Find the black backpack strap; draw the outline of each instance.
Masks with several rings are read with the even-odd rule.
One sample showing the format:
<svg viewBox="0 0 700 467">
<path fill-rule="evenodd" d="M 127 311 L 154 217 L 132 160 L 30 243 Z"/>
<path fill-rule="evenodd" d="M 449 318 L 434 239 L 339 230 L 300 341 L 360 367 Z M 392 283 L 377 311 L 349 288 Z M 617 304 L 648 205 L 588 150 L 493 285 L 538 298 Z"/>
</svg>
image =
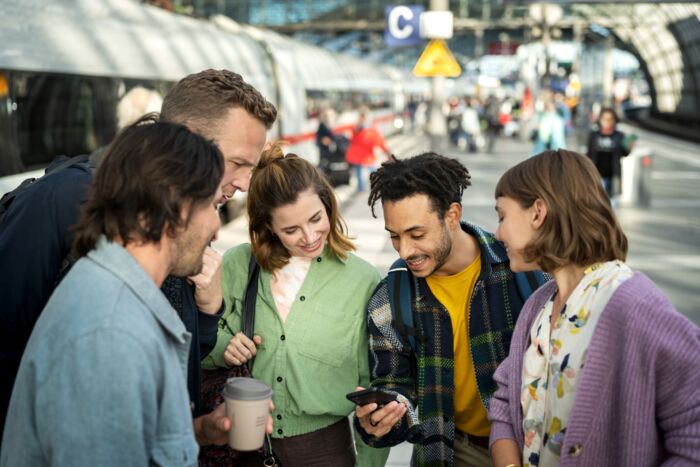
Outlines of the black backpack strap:
<svg viewBox="0 0 700 467">
<path fill-rule="evenodd" d="M 413 277 L 408 268 L 407 264 L 402 259 L 398 259 L 390 267 L 388 273 L 387 280 L 389 300 L 392 314 L 392 323 L 400 335 L 404 343 L 408 342 L 410 349 L 415 353 L 417 348 L 416 343 L 416 337 L 418 337 L 418 331 L 414 324 L 413 305 L 414 294 Z"/>
<path fill-rule="evenodd" d="M 1 222 L 13 201 L 18 195 L 30 186 L 49 174 L 58 172 L 71 166 L 88 161 L 89 155 L 79 155 L 68 159 L 47 170 L 43 176 L 30 178 L 23 180 L 20 185 L 11 191 L 4 194 L 0 200 L 0 222 Z"/>
<path fill-rule="evenodd" d="M 256 261 L 254 254 L 251 253 L 248 271 L 248 280 L 246 288 L 243 306 L 243 331 L 246 336 L 252 340 L 254 335 L 256 302 L 258 287 L 259 272 L 260 272 L 259 266 Z"/>
<path fill-rule="evenodd" d="M 514 273 L 516 285 L 520 296 L 523 302 L 527 300 L 533 292 L 539 288 L 540 284 L 537 277 L 537 273 L 534 271 L 528 271 L 526 272 L 518 273 Z"/>
<path fill-rule="evenodd" d="M 85 154 L 72 157 L 64 161 L 52 168 L 46 170 L 45 176 L 51 173 L 59 172 L 64 169 L 80 163 L 87 162 L 89 159 L 89 155 Z"/>
<path fill-rule="evenodd" d="M 533 292 L 539 288 L 540 284 L 539 285 L 536 275 L 537 274 L 533 271 L 526 271 L 525 274 L 527 280 Z"/>
</svg>

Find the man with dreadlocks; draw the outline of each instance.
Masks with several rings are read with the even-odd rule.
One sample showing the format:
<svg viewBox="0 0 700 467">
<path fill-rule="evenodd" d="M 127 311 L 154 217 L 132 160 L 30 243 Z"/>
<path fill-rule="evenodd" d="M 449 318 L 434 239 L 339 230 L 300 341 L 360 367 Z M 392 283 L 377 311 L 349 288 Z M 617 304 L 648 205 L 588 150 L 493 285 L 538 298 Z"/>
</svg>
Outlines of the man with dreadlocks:
<svg viewBox="0 0 700 467">
<path fill-rule="evenodd" d="M 405 440 L 414 443 L 412 466 L 490 466 L 488 402 L 496 387 L 492 374 L 508 353 L 512 331 L 527 294 L 517 283 L 527 279 L 535 288 L 546 280 L 540 272 L 519 278 L 510 270 L 505 248 L 493 235 L 474 225 L 462 221 L 462 194 L 471 183 L 469 171 L 458 161 L 431 152 L 410 158 L 387 162 L 371 176 L 369 203 L 375 216 L 374 204 L 381 199 L 386 227 L 393 245 L 410 272 L 413 287 L 400 292 L 412 294 L 413 344 L 397 329 L 396 318 L 392 319 L 389 284 L 386 277 L 377 287 L 368 304 L 368 324 L 372 386 L 398 393 L 398 401 L 379 407 L 373 403 L 357 408 L 355 426 L 367 444 L 376 447 L 393 446 Z"/>
</svg>

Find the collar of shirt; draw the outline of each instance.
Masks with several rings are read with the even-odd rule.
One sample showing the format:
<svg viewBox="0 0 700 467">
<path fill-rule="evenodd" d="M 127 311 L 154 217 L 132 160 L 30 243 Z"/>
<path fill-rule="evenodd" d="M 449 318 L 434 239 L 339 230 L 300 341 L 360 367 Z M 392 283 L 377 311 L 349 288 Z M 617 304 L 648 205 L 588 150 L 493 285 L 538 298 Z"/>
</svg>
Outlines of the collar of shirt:
<svg viewBox="0 0 700 467">
<path fill-rule="evenodd" d="M 182 322 L 173 308 L 153 280 L 126 249 L 118 244 L 110 241 L 103 235 L 98 241 L 96 248 L 88 253 L 88 257 L 121 279 L 143 303 L 146 308 L 150 311 L 165 330 L 178 342 L 182 344 L 186 344 L 188 334 Z"/>
</svg>

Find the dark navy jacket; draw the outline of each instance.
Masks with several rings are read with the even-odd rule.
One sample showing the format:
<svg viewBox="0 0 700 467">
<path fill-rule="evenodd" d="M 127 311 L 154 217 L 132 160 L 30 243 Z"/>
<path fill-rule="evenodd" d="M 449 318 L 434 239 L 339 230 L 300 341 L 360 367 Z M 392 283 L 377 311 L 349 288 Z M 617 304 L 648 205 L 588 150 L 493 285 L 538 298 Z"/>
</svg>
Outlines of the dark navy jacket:
<svg viewBox="0 0 700 467">
<path fill-rule="evenodd" d="M 0 435 L 3 426 L 12 389 L 22 354 L 37 319 L 53 290 L 61 263 L 70 250 L 72 238 L 68 228 L 77 221 L 80 207 L 92 176 L 85 167 L 76 165 L 45 176 L 20 193 L 9 208 L 0 227 Z M 55 165 L 66 159 L 54 161 Z"/>
</svg>

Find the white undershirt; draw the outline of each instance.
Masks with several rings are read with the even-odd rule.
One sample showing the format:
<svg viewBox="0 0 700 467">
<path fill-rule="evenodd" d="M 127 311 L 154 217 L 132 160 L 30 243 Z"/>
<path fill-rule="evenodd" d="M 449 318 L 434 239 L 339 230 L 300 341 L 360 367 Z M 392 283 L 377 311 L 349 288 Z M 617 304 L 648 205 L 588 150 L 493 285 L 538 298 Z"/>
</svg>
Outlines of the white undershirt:
<svg viewBox="0 0 700 467">
<path fill-rule="evenodd" d="M 301 257 L 291 257 L 288 264 L 273 273 L 271 280 L 271 287 L 272 293 L 280 319 L 285 322 L 298 293 L 308 273 L 312 259 Z"/>
</svg>

